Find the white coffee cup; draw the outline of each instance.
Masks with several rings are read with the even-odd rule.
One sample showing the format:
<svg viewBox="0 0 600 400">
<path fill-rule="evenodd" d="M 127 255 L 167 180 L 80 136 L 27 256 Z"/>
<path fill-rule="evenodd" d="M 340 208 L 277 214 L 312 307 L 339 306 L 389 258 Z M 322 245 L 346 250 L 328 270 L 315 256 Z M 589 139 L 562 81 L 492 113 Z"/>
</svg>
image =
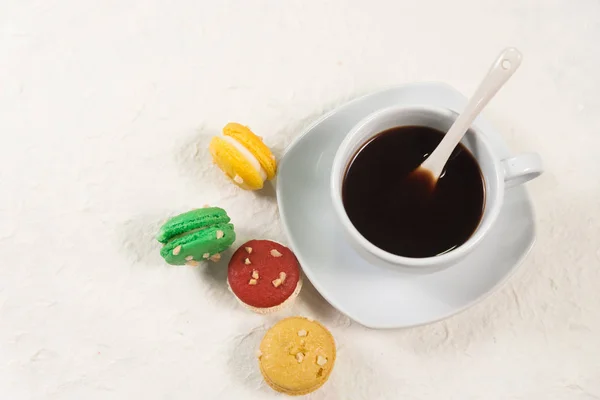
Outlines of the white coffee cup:
<svg viewBox="0 0 600 400">
<path fill-rule="evenodd" d="M 399 106 L 388 108 L 375 112 L 358 123 L 348 134 L 338 149 L 333 162 L 331 181 L 331 196 L 335 211 L 352 245 L 373 263 L 397 267 L 406 267 L 413 271 L 430 272 L 445 268 L 459 261 L 475 249 L 490 230 L 500 213 L 506 189 L 526 182 L 539 176 L 543 171 L 541 159 L 537 153 L 526 153 L 502 160 L 495 155 L 484 132 L 480 131 L 476 126 L 472 126 L 461 142 L 473 155 L 478 163 L 484 178 L 486 195 L 484 209 L 479 226 L 469 239 L 462 245 L 446 253 L 437 256 L 421 258 L 414 258 L 399 256 L 383 250 L 371 243 L 354 227 L 345 210 L 342 199 L 342 186 L 347 167 L 356 153 L 369 139 L 386 130 L 402 126 L 426 126 L 446 133 L 457 117 L 457 113 L 447 109 L 425 106 Z"/>
</svg>

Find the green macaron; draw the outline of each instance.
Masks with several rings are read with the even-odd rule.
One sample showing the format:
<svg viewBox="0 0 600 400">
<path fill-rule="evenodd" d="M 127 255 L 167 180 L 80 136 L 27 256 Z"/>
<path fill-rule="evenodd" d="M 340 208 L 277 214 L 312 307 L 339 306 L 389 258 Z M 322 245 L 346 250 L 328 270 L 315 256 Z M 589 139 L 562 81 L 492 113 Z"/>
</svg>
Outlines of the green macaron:
<svg viewBox="0 0 600 400">
<path fill-rule="evenodd" d="M 161 250 L 161 255 L 167 263 L 174 265 L 198 265 L 199 261 L 218 260 L 221 253 L 232 245 L 236 238 L 233 224 L 229 223 L 230 219 L 225 210 L 217 207 L 209 207 L 190 211 L 172 218 L 161 227 L 157 236 L 157 240 L 165 245 Z"/>
</svg>

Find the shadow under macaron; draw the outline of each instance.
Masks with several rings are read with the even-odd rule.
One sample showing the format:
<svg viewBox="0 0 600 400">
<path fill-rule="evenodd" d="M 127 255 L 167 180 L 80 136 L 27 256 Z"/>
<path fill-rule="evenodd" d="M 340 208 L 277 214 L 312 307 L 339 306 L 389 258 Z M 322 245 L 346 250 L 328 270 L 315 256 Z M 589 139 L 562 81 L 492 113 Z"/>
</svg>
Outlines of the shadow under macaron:
<svg viewBox="0 0 600 400">
<path fill-rule="evenodd" d="M 244 324 L 238 329 L 243 332 L 248 332 L 236 336 L 229 341 L 227 366 L 230 373 L 236 381 L 253 391 L 260 391 L 262 398 L 279 398 L 280 394 L 276 392 L 267 385 L 260 371 L 258 356 L 259 352 L 260 344 L 267 330 L 275 323 L 269 318 L 260 317 L 264 323 L 261 325 L 254 325 Z"/>
<path fill-rule="evenodd" d="M 124 222 L 117 225 L 116 230 L 117 239 L 120 248 L 119 250 L 135 263 L 156 264 L 164 263 L 164 259 L 160 255 L 160 250 L 162 246 L 156 239 L 156 235 L 163 223 L 171 217 L 172 215 L 156 213 L 150 213 L 133 216 Z"/>
<path fill-rule="evenodd" d="M 267 199 L 272 200 L 272 203 L 276 204 L 276 190 L 275 185 L 273 180 L 269 181 L 267 180 L 264 184 L 263 188 L 255 191 L 254 192 L 257 197 L 263 198 Z"/>
<path fill-rule="evenodd" d="M 348 327 L 352 325 L 351 319 L 338 311 L 325 300 L 312 284 L 308 278 L 303 274 L 303 286 L 296 304 L 295 310 L 298 314 L 313 318 L 327 327 Z"/>
<path fill-rule="evenodd" d="M 185 138 L 179 146 L 175 155 L 175 159 L 183 174 L 197 182 L 209 175 L 214 166 L 209 150 L 209 144 L 213 136 L 218 135 L 219 130 L 201 127 Z"/>
</svg>

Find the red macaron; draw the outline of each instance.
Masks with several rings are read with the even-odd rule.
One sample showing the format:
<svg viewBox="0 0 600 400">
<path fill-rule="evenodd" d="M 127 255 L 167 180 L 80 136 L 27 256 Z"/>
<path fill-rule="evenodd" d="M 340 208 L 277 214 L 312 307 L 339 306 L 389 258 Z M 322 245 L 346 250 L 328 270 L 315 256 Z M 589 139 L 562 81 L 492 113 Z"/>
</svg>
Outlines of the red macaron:
<svg viewBox="0 0 600 400">
<path fill-rule="evenodd" d="M 251 240 L 238 248 L 233 255 L 228 265 L 228 283 L 233 293 L 243 305 L 255 312 L 263 314 L 277 311 L 288 305 L 297 297 L 302 285 L 302 281 L 299 262 L 293 252 L 288 248 L 276 242 L 265 240 Z"/>
</svg>

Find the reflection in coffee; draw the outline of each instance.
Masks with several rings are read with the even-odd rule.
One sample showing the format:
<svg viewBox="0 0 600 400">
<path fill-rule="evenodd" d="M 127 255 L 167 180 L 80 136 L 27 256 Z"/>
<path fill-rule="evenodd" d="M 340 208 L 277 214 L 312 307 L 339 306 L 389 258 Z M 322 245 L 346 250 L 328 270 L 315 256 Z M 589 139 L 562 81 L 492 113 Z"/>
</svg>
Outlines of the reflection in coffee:
<svg viewBox="0 0 600 400">
<path fill-rule="evenodd" d="M 405 257 L 420 258 L 440 255 L 465 243 L 477 228 L 482 216 L 485 202 L 485 186 L 480 168 L 471 153 L 461 143 L 454 151 L 434 189 L 427 180 L 417 179 L 411 174 L 435 148 L 443 138 L 443 133 L 432 128 L 416 126 L 405 126 L 391 129 L 381 133 L 371 139 L 358 150 L 348 165 L 342 187 L 342 198 L 347 215 L 358 231 L 371 243 L 388 252 Z"/>
</svg>

